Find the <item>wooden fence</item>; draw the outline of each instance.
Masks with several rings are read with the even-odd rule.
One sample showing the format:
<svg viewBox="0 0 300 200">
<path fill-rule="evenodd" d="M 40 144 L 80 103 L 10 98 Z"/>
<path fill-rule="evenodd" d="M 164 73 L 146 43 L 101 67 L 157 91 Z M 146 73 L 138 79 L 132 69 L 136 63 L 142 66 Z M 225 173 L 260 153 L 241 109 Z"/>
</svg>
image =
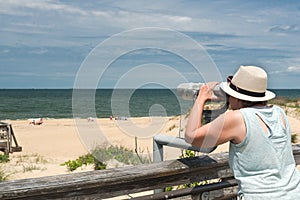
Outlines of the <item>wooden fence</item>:
<svg viewBox="0 0 300 200">
<path fill-rule="evenodd" d="M 214 196 L 218 199 L 228 199 L 236 196 L 236 181 L 232 178 L 232 174 L 228 164 L 228 153 L 220 153 L 206 156 L 165 161 L 161 162 L 128 167 L 78 173 L 54 176 L 8 181 L 0 183 L 0 199 L 94 199 L 102 199 L 157 189 L 200 181 L 215 179 L 222 180 L 219 182 L 196 187 L 154 194 L 150 194 L 132 199 L 169 199 L 183 196 L 192 195 L 201 199 L 214 199 L 208 196 Z M 294 145 L 293 150 L 294 156 L 297 164 L 300 165 L 300 145 Z M 229 188 L 227 193 L 223 192 L 225 188 Z M 213 191 L 218 189 L 218 193 Z M 223 189 L 221 193 L 219 189 Z"/>
</svg>

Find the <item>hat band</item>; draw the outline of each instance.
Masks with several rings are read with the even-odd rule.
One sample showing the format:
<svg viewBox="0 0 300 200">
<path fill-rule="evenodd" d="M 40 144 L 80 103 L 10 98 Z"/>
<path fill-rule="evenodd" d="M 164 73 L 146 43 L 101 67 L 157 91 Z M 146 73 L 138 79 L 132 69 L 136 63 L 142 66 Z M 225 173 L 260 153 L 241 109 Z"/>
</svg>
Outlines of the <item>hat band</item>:
<svg viewBox="0 0 300 200">
<path fill-rule="evenodd" d="M 260 93 L 258 92 L 254 92 L 242 89 L 236 86 L 230 82 L 229 87 L 230 85 L 230 88 L 237 92 L 241 93 L 242 94 L 254 97 L 263 97 L 265 96 L 265 92 Z"/>
</svg>

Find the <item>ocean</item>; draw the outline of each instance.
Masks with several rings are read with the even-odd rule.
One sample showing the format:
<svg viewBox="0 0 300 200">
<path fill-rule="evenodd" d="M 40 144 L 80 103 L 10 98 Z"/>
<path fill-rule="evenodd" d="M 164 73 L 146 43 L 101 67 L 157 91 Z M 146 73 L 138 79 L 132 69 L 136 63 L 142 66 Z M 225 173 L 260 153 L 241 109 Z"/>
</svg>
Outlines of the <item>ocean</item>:
<svg viewBox="0 0 300 200">
<path fill-rule="evenodd" d="M 170 116 L 179 115 L 185 113 L 191 108 L 193 103 L 192 101 L 184 100 L 176 94 L 176 90 L 162 89 L 155 89 L 121 90 L 117 92 L 117 98 L 113 95 L 115 91 L 111 89 L 98 89 L 95 94 L 95 106 L 96 116 L 99 118 L 108 118 L 111 116 L 137 117 L 154 116 Z M 72 103 L 72 99 L 73 89 L 0 89 L 0 120 L 10 119 L 12 120 L 21 119 L 36 118 L 40 117 L 45 118 L 73 118 Z M 300 89 L 294 89 L 290 90 L 284 89 L 272 90 L 279 96 L 290 98 L 300 98 Z M 89 117 L 89 113 L 87 110 L 85 115 L 83 112 L 83 117 Z"/>
</svg>

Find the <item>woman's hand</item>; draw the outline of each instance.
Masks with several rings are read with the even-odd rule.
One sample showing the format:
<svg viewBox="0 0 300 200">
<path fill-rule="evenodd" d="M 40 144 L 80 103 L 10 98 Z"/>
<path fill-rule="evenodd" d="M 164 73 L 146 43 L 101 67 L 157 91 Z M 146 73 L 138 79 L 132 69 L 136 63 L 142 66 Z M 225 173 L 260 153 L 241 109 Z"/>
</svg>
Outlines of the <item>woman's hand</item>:
<svg viewBox="0 0 300 200">
<path fill-rule="evenodd" d="M 205 84 L 203 84 L 200 88 L 199 93 L 197 99 L 197 101 L 206 102 L 208 100 L 215 100 L 218 98 L 213 94 L 213 90 L 218 83 L 219 82 L 209 82 Z"/>
</svg>

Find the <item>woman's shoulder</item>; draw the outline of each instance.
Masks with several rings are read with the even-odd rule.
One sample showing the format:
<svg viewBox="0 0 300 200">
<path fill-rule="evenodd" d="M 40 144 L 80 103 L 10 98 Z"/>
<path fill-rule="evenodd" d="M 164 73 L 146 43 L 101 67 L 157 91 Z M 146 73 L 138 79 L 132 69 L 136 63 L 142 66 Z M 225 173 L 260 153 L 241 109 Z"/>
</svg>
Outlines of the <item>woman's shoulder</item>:
<svg viewBox="0 0 300 200">
<path fill-rule="evenodd" d="M 227 131 L 231 142 L 237 144 L 241 142 L 245 139 L 246 135 L 246 129 L 243 115 L 240 110 L 231 110 L 227 112 L 226 112 L 225 116 L 224 129 L 225 130 Z"/>
<path fill-rule="evenodd" d="M 235 127 L 242 123 L 243 125 L 243 116 L 240 110 L 229 110 L 227 111 L 214 120 L 212 121 L 212 125 L 217 126 L 222 126 L 226 128 L 224 129 L 231 128 Z"/>
<path fill-rule="evenodd" d="M 242 110 L 229 110 L 225 113 L 225 117 L 226 121 L 232 122 L 236 123 L 236 122 L 244 120 L 243 119 L 243 115 L 241 111 Z"/>
</svg>

